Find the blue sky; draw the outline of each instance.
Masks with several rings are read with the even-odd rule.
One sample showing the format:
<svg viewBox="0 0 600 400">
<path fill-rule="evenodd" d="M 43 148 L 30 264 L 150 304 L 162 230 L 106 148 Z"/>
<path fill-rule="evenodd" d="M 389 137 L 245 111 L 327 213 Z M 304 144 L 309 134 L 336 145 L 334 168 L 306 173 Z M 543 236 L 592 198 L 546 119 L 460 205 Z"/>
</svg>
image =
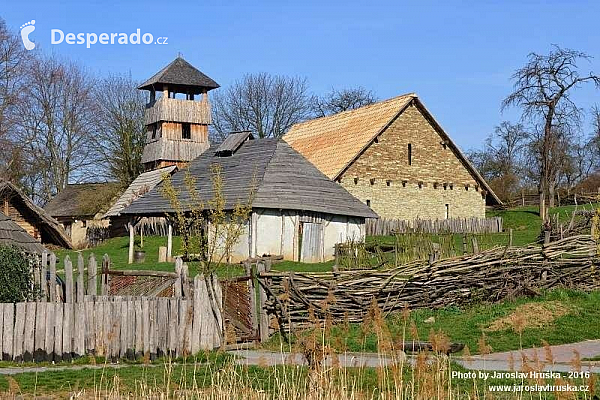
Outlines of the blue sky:
<svg viewBox="0 0 600 400">
<path fill-rule="evenodd" d="M 77 61 L 95 74 L 130 73 L 134 79 L 141 80 L 149 77 L 181 53 L 190 62 L 225 87 L 248 72 L 265 72 L 306 77 L 313 92 L 319 94 L 334 88 L 361 86 L 373 90 L 380 100 L 408 92 L 416 92 L 446 130 L 463 149 L 480 147 L 486 135 L 502 120 L 519 118 L 516 111 L 500 113 L 500 102 L 511 90 L 510 76 L 515 69 L 523 65 L 529 52 L 547 53 L 553 44 L 584 51 L 595 57 L 590 64 L 582 65 L 582 72 L 594 71 L 600 74 L 600 31 L 597 26 L 600 2 L 536 1 L 473 1 L 469 2 L 391 1 L 293 1 L 170 1 L 47 1 L 4 1 L 0 7 L 0 15 L 14 31 L 27 21 L 36 20 L 36 30 L 30 35 L 38 49 Z M 50 29 L 59 29 L 66 33 L 135 32 L 136 28 L 155 37 L 168 36 L 168 45 L 92 45 L 89 50 L 84 45 L 50 44 Z M 599 91 L 588 87 L 578 91 L 575 100 L 586 109 L 600 102 Z"/>
</svg>

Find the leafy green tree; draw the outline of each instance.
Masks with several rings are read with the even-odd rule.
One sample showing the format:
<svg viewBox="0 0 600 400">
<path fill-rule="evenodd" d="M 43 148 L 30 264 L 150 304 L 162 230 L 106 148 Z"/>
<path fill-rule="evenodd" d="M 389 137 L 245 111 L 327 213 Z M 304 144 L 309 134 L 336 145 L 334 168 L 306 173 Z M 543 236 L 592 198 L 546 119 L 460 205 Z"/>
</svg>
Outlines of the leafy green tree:
<svg viewBox="0 0 600 400">
<path fill-rule="evenodd" d="M 25 253 L 16 247 L 0 245 L 0 303 L 14 303 L 32 299 L 34 296 L 35 290 L 32 278 L 31 269 L 31 261 Z"/>
</svg>

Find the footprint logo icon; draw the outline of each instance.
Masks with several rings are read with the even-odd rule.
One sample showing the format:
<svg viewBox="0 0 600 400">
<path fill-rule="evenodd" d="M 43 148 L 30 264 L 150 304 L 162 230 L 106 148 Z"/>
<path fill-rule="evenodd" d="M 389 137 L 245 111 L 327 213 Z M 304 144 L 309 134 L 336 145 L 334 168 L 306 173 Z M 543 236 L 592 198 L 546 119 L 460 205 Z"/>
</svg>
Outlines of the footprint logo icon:
<svg viewBox="0 0 600 400">
<path fill-rule="evenodd" d="M 35 30 L 35 20 L 31 20 L 31 21 L 24 24 L 20 27 L 21 32 L 21 36 L 24 46 L 27 50 L 33 50 L 35 47 L 35 43 L 30 40 L 29 38 L 29 34 Z"/>
</svg>

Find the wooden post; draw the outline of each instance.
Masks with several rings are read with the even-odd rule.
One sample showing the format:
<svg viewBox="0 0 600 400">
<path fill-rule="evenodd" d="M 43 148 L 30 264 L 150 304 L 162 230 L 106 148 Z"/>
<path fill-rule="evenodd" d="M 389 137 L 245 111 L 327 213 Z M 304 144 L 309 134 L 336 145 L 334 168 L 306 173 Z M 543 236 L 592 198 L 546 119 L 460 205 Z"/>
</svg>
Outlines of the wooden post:
<svg viewBox="0 0 600 400">
<path fill-rule="evenodd" d="M 108 273 L 110 268 L 110 259 L 109 257 L 106 253 L 103 257 L 102 267 L 101 286 L 101 295 L 104 296 L 108 295 L 110 291 L 110 277 Z"/>
<path fill-rule="evenodd" d="M 16 317 L 15 320 L 14 343 L 14 347 L 13 356 L 14 360 L 18 362 L 23 360 L 24 350 L 25 321 L 26 317 L 26 307 L 27 303 L 22 302 L 16 304 L 16 309 L 15 313 Z"/>
<path fill-rule="evenodd" d="M 250 297 L 250 310 L 252 325 L 252 330 L 253 336 L 258 336 L 259 330 L 259 325 L 258 323 L 256 290 L 255 283 L 254 281 L 255 277 L 252 270 L 252 265 L 249 261 L 245 261 L 244 264 L 246 275 L 251 278 L 248 280 L 248 284 Z"/>
<path fill-rule="evenodd" d="M 65 287 L 65 294 L 64 298 L 66 303 L 73 303 L 73 270 L 72 263 L 69 256 L 67 255 L 64 260 Z"/>
<path fill-rule="evenodd" d="M 55 309 L 58 307 L 62 307 L 62 303 L 47 303 L 46 307 L 45 322 L 45 357 L 46 361 L 52 361 L 54 352 L 55 322 Z"/>
<path fill-rule="evenodd" d="M 204 275 L 200 275 L 197 289 L 198 296 L 195 300 L 195 308 L 198 304 L 198 309 L 200 313 L 198 320 L 200 324 L 200 329 L 199 346 L 201 350 L 213 350 L 212 336 L 214 331 L 214 317 L 213 315 L 205 279 Z"/>
<path fill-rule="evenodd" d="M 54 303 L 57 299 L 56 292 L 56 256 L 53 252 L 50 255 L 50 274 L 48 283 L 49 287 L 49 301 Z"/>
<path fill-rule="evenodd" d="M 73 345 L 72 347 L 73 339 L 73 324 L 74 320 L 73 311 L 73 304 L 69 302 L 65 302 L 63 306 L 63 321 L 62 344 L 62 355 L 63 360 L 67 361 L 71 361 L 72 357 Z"/>
<path fill-rule="evenodd" d="M 182 279 L 183 261 L 181 257 L 177 257 L 175 264 L 175 272 L 177 275 L 177 277 L 174 284 L 174 297 L 180 298 L 182 295 Z"/>
<path fill-rule="evenodd" d="M 84 280 L 84 261 L 82 253 L 78 253 L 78 260 L 77 267 L 78 271 L 76 289 L 76 301 L 82 303 L 84 300 L 85 291 Z"/>
<path fill-rule="evenodd" d="M 509 241 L 508 246 L 511 247 L 513 246 L 513 230 L 511 227 L 509 230 Z"/>
<path fill-rule="evenodd" d="M 151 350 L 150 343 L 150 302 L 147 297 L 143 297 L 141 301 L 142 323 L 142 350 L 144 357 L 149 359 Z"/>
<path fill-rule="evenodd" d="M 41 280 L 40 284 L 41 294 L 41 299 L 43 300 L 47 300 L 48 291 L 47 280 L 48 253 L 43 251 L 42 256 L 41 275 L 40 273 Z"/>
<path fill-rule="evenodd" d="M 189 268 L 187 264 L 183 264 L 182 273 L 182 281 L 183 297 L 187 299 L 191 299 L 191 291 L 189 279 Z"/>
<path fill-rule="evenodd" d="M 54 325 L 55 323 L 54 340 L 53 346 L 54 350 L 53 357 L 54 361 L 62 361 L 63 355 L 63 333 L 64 323 L 63 325 L 64 317 L 64 303 L 59 303 L 55 305 L 55 318 Z"/>
<path fill-rule="evenodd" d="M 167 247 L 163 246 L 160 246 L 158 250 L 158 261 L 159 263 L 163 263 L 167 262 Z"/>
<path fill-rule="evenodd" d="M 131 222 L 128 224 L 129 234 L 129 246 L 128 263 L 131 264 L 133 263 L 134 253 L 134 237 L 135 233 L 133 224 Z"/>
<path fill-rule="evenodd" d="M 14 303 L 5 303 L 1 304 L 3 311 L 4 316 L 2 330 L 3 330 L 2 339 L 2 359 L 5 361 L 12 361 L 13 357 L 13 348 L 14 326 Z"/>
<path fill-rule="evenodd" d="M 476 237 L 474 237 L 472 238 L 473 250 L 473 254 L 477 254 L 479 253 L 479 249 L 478 244 Z"/>
<path fill-rule="evenodd" d="M 23 361 L 29 362 L 33 360 L 33 356 L 35 348 L 34 340 L 36 311 L 36 305 L 39 303 L 31 302 L 26 303 L 25 318 L 24 336 L 23 345 Z"/>
<path fill-rule="evenodd" d="M 34 343 L 34 349 L 33 358 L 36 362 L 40 362 L 45 360 L 45 324 L 46 320 L 45 318 L 47 305 L 52 305 L 52 303 L 38 302 L 35 309 L 36 313 L 35 317 L 33 320 L 33 331 L 35 332 Z"/>
<path fill-rule="evenodd" d="M 266 342 L 269 337 L 268 317 L 266 309 L 266 305 L 267 297 L 265 289 L 259 284 L 259 298 L 260 302 L 259 309 L 259 333 L 261 342 Z M 261 273 L 265 273 L 265 265 L 264 261 L 259 261 L 257 264 L 257 274 L 259 279 L 261 279 Z"/>
<path fill-rule="evenodd" d="M 168 225 L 168 231 L 167 250 L 167 261 L 171 262 L 172 258 L 172 243 L 173 227 L 171 222 L 169 220 Z"/>
<path fill-rule="evenodd" d="M 88 263 L 88 282 L 87 295 L 97 295 L 97 263 L 94 254 L 92 253 L 89 258 Z"/>
<path fill-rule="evenodd" d="M 217 307 L 213 314 L 216 314 L 214 335 L 213 344 L 216 347 L 220 347 L 225 344 L 224 339 L 224 324 L 222 312 L 223 306 L 223 295 L 221 286 L 216 274 L 213 274 L 211 278 L 212 278 L 212 285 L 215 298 L 214 301 Z"/>
<path fill-rule="evenodd" d="M 196 354 L 200 349 L 200 344 L 202 332 L 201 331 L 202 321 L 201 310 L 203 298 L 202 299 L 201 293 L 200 276 L 196 275 L 194 279 L 193 317 L 192 325 L 191 346 L 191 350 L 192 354 Z"/>
<path fill-rule="evenodd" d="M 544 233 L 544 244 L 546 244 L 550 243 L 550 238 L 551 232 L 547 230 Z"/>
</svg>

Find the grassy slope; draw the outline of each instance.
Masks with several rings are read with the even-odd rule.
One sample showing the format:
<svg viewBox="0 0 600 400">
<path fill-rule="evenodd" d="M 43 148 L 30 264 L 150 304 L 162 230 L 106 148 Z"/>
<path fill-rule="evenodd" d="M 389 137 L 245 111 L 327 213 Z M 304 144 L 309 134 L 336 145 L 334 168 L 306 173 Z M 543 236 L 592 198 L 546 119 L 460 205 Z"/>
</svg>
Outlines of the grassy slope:
<svg viewBox="0 0 600 400">
<path fill-rule="evenodd" d="M 471 353 L 478 353 L 478 343 L 483 334 L 494 352 L 533 347 L 541 347 L 543 339 L 551 345 L 570 343 L 590 339 L 600 339 L 600 291 L 587 294 L 568 290 L 554 290 L 538 298 L 521 298 L 496 304 L 479 304 L 464 308 L 452 307 L 437 310 L 425 309 L 414 310 L 410 314 L 409 319 L 405 321 L 400 312 L 390 316 L 385 320 L 394 341 L 411 340 L 429 340 L 431 331 L 442 332 L 453 342 L 459 342 L 468 345 Z M 559 302 L 570 309 L 569 313 L 540 328 L 526 328 L 520 335 L 511 329 L 492 332 L 487 329 L 493 321 L 511 314 L 518 306 L 528 303 L 541 303 L 550 302 Z M 347 334 L 342 327 L 334 327 L 330 339 L 332 345 L 339 351 L 363 351 L 374 352 L 378 350 L 377 339 L 371 328 L 365 336 L 362 325 L 352 323 Z M 278 336 L 274 336 L 265 346 L 271 349 L 280 349 L 283 344 Z M 412 336 L 410 327 L 413 322 L 418 336 Z M 424 322 L 431 317 L 435 319 L 434 323 Z"/>
<path fill-rule="evenodd" d="M 113 269 L 150 269 L 170 271 L 174 270 L 173 263 L 158 263 L 158 246 L 166 246 L 166 237 L 149 236 L 144 238 L 144 249 L 146 253 L 146 263 L 127 265 L 129 237 L 120 237 L 109 239 L 96 248 L 82 251 L 86 259 L 92 251 L 100 259 L 105 253 L 110 256 Z M 513 228 L 513 245 L 522 246 L 535 242 L 539 234 L 541 222 L 535 207 L 523 207 L 509 210 L 492 211 L 488 212 L 488 216 L 502 216 L 504 223 L 504 228 Z M 331 271 L 333 261 L 323 263 L 307 264 L 291 261 L 287 261 L 275 264 L 274 268 L 281 271 L 321 272 L 326 271 Z M 558 213 L 562 221 L 568 221 L 570 214 L 575 206 L 566 206 L 551 209 L 552 214 Z M 506 233 L 491 235 L 486 235 L 485 241 L 492 241 L 488 245 L 494 244 L 505 245 L 508 239 Z M 377 236 L 375 237 L 367 237 L 367 241 L 394 244 L 394 236 Z M 57 254 L 61 260 L 68 254 L 72 258 L 77 257 L 77 251 L 57 250 Z M 176 255 L 180 247 L 180 237 L 173 237 L 173 248 Z M 240 268 L 236 266 L 228 268 L 231 273 L 237 274 L 241 272 Z M 456 235 L 455 239 L 457 243 L 462 241 L 461 235 Z M 189 265 L 194 272 L 193 266 Z"/>
</svg>

